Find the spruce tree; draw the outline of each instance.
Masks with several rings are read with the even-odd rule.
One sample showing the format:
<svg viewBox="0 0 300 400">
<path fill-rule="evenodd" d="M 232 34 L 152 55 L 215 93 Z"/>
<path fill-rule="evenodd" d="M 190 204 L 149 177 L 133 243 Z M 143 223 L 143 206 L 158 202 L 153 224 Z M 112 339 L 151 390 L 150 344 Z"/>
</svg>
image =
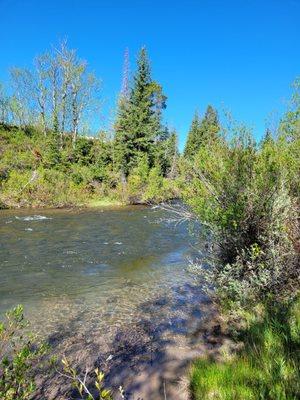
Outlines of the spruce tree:
<svg viewBox="0 0 300 400">
<path fill-rule="evenodd" d="M 203 138 L 208 142 L 214 141 L 217 137 L 220 130 L 219 120 L 217 111 L 211 106 L 209 104 L 208 106 L 201 124 L 201 129 L 203 132 Z"/>
<path fill-rule="evenodd" d="M 122 97 L 119 102 L 115 130 L 116 165 L 127 175 L 136 166 L 141 157 L 145 154 L 148 156 L 150 166 L 152 166 L 155 158 L 155 145 L 157 138 L 161 132 L 161 113 L 163 108 L 165 108 L 165 97 L 159 84 L 151 79 L 150 63 L 149 62 L 146 49 L 142 48 L 139 54 L 137 71 L 134 77 L 133 86 L 130 93 L 129 98 Z"/>
<path fill-rule="evenodd" d="M 126 48 L 124 56 L 123 75 L 121 92 L 118 100 L 116 120 L 114 126 L 115 135 L 114 146 L 114 165 L 117 170 L 121 172 L 122 181 L 123 179 L 124 181 L 127 170 L 129 154 L 129 149 L 127 145 L 129 137 L 129 122 L 130 108 L 129 65 L 129 52 L 128 48 Z"/>
<path fill-rule="evenodd" d="M 193 157 L 199 148 L 199 145 L 201 141 L 201 134 L 200 129 L 201 123 L 198 112 L 196 111 L 194 115 L 188 135 L 186 145 L 184 151 L 184 157 L 189 158 Z"/>
<path fill-rule="evenodd" d="M 130 105 L 129 98 L 121 95 L 118 102 L 117 116 L 114 128 L 115 132 L 114 155 L 114 163 L 117 169 L 117 170 L 121 171 L 122 175 L 126 175 L 128 171 L 128 163 L 131 155 L 130 136 L 130 131 L 129 127 L 130 121 Z"/>
<path fill-rule="evenodd" d="M 202 146 L 213 141 L 218 137 L 218 133 L 220 128 L 217 111 L 213 107 L 209 105 L 206 110 L 205 115 L 201 121 L 197 112 L 196 112 L 194 116 L 188 136 L 184 152 L 184 156 L 189 159 L 193 158 Z"/>
<path fill-rule="evenodd" d="M 130 120 L 129 122 L 132 140 L 133 149 L 132 158 L 128 161 L 131 165 L 135 164 L 136 160 L 140 157 L 140 153 L 151 153 L 155 138 L 155 130 L 157 122 L 154 110 L 154 106 L 150 66 L 147 54 L 146 49 L 142 47 L 138 60 L 138 69 L 136 74 L 134 77 L 134 85 L 131 93 L 130 102 Z"/>
</svg>

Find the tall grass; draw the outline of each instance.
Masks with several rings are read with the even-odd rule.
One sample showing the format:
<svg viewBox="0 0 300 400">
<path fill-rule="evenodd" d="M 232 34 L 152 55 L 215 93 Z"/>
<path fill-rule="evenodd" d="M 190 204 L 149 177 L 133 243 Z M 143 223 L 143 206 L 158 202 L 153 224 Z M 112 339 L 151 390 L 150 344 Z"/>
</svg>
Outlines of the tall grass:
<svg viewBox="0 0 300 400">
<path fill-rule="evenodd" d="M 221 400 L 248 400 L 252 399 L 271 400 L 295 400 L 300 398 L 300 302 L 299 300 L 288 308 L 279 306 L 266 308 L 263 316 L 251 315 L 252 320 L 248 319 L 248 325 L 246 329 L 240 332 L 240 338 L 244 343 L 244 348 L 236 355 L 220 363 L 211 359 L 200 359 L 193 365 L 191 373 L 191 391 L 194 400 L 216 399 Z"/>
</svg>

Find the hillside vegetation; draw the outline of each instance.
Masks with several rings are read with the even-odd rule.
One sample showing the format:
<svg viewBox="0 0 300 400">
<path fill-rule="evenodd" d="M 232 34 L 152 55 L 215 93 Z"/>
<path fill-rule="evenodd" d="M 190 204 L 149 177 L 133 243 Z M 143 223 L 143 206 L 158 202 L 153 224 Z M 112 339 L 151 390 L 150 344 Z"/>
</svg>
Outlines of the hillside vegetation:
<svg viewBox="0 0 300 400">
<path fill-rule="evenodd" d="M 115 168 L 112 157 L 114 144 L 102 136 L 94 138 L 78 137 L 74 146 L 69 135 L 63 136 L 64 144 L 61 149 L 55 133 L 49 132 L 46 137 L 37 129 L 33 127 L 21 128 L 1 125 L 0 130 L 0 146 L 1 150 L 0 167 L 0 203 L 3 208 L 26 207 L 63 207 L 70 206 L 126 204 L 145 202 L 155 202 L 176 197 L 177 193 L 174 182 L 177 176 L 172 177 L 163 175 L 159 166 L 154 166 L 150 169 L 146 156 L 139 161 L 125 180 L 121 180 L 119 170 Z"/>
<path fill-rule="evenodd" d="M 162 114 L 166 104 L 166 99 L 159 84 L 152 79 L 149 61 L 145 47 L 141 49 L 138 59 L 137 69 L 131 82 L 127 76 L 117 103 L 115 123 L 111 131 L 98 130 L 92 134 L 88 126 L 92 126 L 99 119 L 100 107 L 99 97 L 100 93 L 99 81 L 93 73 L 89 72 L 87 63 L 79 58 L 75 50 L 69 50 L 64 41 L 59 47 L 36 58 L 32 69 L 15 68 L 11 70 L 11 84 L 8 91 L 0 90 L 0 141 L 1 145 L 0 180 L 1 189 L 0 200 L 3 207 L 23 207 L 27 206 L 42 207 L 58 207 L 87 204 L 156 202 L 177 196 L 174 181 L 178 172 L 178 164 L 177 135 L 164 124 Z"/>
</svg>

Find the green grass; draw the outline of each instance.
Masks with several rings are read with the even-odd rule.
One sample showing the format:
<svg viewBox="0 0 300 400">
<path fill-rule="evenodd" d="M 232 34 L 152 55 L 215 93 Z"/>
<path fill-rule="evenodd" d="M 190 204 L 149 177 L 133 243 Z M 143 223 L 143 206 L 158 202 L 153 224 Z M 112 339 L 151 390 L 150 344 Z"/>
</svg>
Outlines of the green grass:
<svg viewBox="0 0 300 400">
<path fill-rule="evenodd" d="M 191 373 L 191 391 L 194 400 L 216 399 L 221 400 L 248 400 L 252 399 L 271 400 L 295 400 L 300 398 L 300 302 L 298 301 L 290 309 L 280 307 L 269 311 L 263 319 L 255 318 L 244 332 L 241 332 L 241 338 L 244 342 L 244 349 L 233 358 L 219 362 L 209 359 L 199 359 L 193 365 Z"/>
</svg>

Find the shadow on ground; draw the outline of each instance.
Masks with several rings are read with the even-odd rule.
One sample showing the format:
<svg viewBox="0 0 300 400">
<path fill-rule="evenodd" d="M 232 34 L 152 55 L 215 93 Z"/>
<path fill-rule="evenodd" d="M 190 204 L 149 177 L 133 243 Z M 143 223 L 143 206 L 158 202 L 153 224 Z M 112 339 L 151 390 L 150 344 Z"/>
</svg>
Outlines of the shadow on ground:
<svg viewBox="0 0 300 400">
<path fill-rule="evenodd" d="M 189 398 L 187 373 L 190 362 L 194 359 L 204 354 L 217 353 L 220 347 L 227 339 L 222 333 L 222 328 L 216 311 L 197 285 L 187 284 L 181 287 L 176 287 L 169 293 L 152 301 L 140 305 L 140 321 L 116 328 L 114 332 L 88 331 L 82 334 L 77 334 L 77 328 L 83 316 L 79 315 L 66 326 L 60 326 L 55 334 L 49 336 L 47 340 L 58 357 L 65 355 L 75 368 L 83 374 L 86 368 L 92 372 L 97 366 L 106 373 L 106 385 L 112 388 L 114 392 L 118 392 L 118 387 L 122 386 L 125 390 L 127 400 L 157 400 L 161 399 L 184 400 Z M 48 370 L 38 376 L 37 385 L 41 388 L 34 399 L 74 399 L 79 398 L 75 391 L 70 389 L 70 381 L 61 375 L 55 370 Z"/>
</svg>

